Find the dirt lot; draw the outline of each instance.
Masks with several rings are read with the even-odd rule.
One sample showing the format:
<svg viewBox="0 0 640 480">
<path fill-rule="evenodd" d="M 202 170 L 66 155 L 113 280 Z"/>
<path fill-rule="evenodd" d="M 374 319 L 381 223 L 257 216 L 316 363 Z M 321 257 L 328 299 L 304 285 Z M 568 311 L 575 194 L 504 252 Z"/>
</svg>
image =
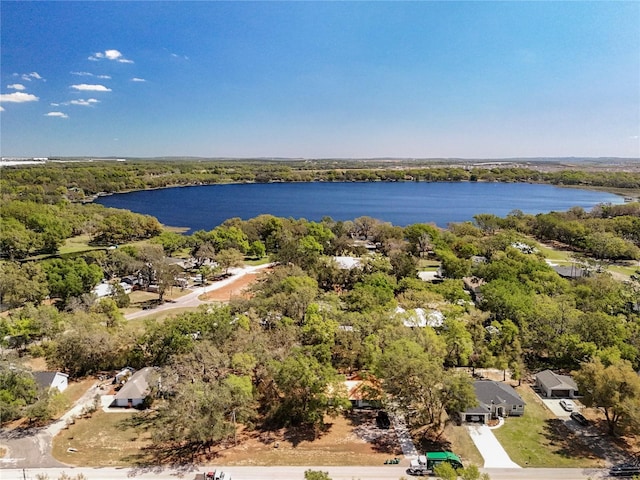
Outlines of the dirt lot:
<svg viewBox="0 0 640 480">
<path fill-rule="evenodd" d="M 327 428 L 315 438 L 310 430 L 287 429 L 265 432 L 244 432 L 239 428 L 236 445 L 231 441 L 229 445 L 218 447 L 198 458 L 191 457 L 190 461 L 206 464 L 217 463 L 227 465 L 374 465 L 384 465 L 385 460 L 402 456 L 394 429 L 384 430 L 376 428 L 374 411 L 362 411 L 343 416 L 327 419 Z M 81 419 L 54 439 L 53 454 L 57 459 L 71 465 L 109 466 L 175 462 L 179 458 L 183 459 L 191 455 L 173 451 L 157 451 L 151 447 L 150 432 L 145 427 L 145 421 L 137 422 L 133 413 L 106 413 L 98 411 L 89 419 Z M 76 449 L 70 454 L 68 448 Z"/>
<path fill-rule="evenodd" d="M 252 284 L 256 280 L 258 273 L 248 273 L 231 283 L 219 289 L 214 290 L 205 294 L 200 297 L 201 300 L 210 301 L 217 301 L 224 302 L 229 301 L 231 297 L 235 296 L 246 295 L 245 291 L 251 283 Z"/>
<path fill-rule="evenodd" d="M 312 431 L 296 429 L 284 429 L 268 432 L 252 432 L 246 435 L 240 432 L 238 445 L 216 451 L 216 461 L 229 465 L 384 465 L 385 460 L 402 456 L 394 429 L 384 430 L 376 428 L 374 411 L 360 411 L 333 418 L 327 418 L 327 429 L 314 439 Z"/>
</svg>

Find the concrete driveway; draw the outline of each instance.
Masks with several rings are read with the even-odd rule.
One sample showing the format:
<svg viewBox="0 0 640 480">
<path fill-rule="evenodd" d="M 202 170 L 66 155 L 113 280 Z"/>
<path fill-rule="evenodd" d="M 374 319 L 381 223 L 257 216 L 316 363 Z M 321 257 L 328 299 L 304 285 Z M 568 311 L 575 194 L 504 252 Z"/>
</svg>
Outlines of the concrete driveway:
<svg viewBox="0 0 640 480">
<path fill-rule="evenodd" d="M 466 428 L 468 428 L 471 438 L 483 457 L 484 461 L 484 468 L 522 468 L 512 461 L 489 427 L 485 425 L 471 425 Z"/>
<path fill-rule="evenodd" d="M 560 398 L 548 398 L 540 397 L 545 406 L 559 419 L 566 420 L 570 418 L 570 412 L 566 411 L 560 404 Z M 575 399 L 571 399 L 576 406 L 576 411 L 580 411 L 581 406 Z"/>
</svg>

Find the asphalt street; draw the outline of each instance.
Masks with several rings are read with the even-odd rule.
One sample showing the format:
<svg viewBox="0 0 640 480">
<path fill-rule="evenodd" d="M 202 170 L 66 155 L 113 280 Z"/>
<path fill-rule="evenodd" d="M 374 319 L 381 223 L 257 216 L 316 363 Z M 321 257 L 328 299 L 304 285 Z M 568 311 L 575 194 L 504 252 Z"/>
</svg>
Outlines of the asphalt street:
<svg viewBox="0 0 640 480">
<path fill-rule="evenodd" d="M 0 479 L 5 480 L 36 480 L 36 474 L 46 474 L 52 480 L 56 480 L 62 472 L 72 475 L 83 474 L 89 480 L 111 480 L 136 478 L 141 479 L 170 480 L 182 479 L 195 480 L 197 473 L 221 469 L 234 480 L 304 480 L 304 470 L 310 469 L 326 471 L 333 480 L 397 480 L 403 476 L 407 477 L 405 467 L 390 465 L 382 465 L 378 467 L 343 466 L 339 467 L 310 467 L 292 466 L 270 467 L 224 467 L 216 466 L 196 468 L 191 466 L 176 469 L 158 468 L 133 469 L 123 468 L 73 468 L 25 469 L 10 469 L 0 470 Z M 535 469 L 482 469 L 483 472 L 487 472 L 492 480 L 594 480 L 607 478 L 607 471 L 600 469 Z M 408 477 L 417 479 L 421 477 Z M 432 477 L 422 477 L 427 479 Z"/>
</svg>

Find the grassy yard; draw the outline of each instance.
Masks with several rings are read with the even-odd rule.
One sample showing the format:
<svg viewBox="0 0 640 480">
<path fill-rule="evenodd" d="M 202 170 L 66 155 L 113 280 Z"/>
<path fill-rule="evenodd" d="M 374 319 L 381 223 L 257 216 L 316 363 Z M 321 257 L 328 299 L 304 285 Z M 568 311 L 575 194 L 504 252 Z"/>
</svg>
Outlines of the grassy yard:
<svg viewBox="0 0 640 480">
<path fill-rule="evenodd" d="M 72 465 L 81 465 L 89 467 L 110 466 L 116 466 L 132 464 L 132 459 L 139 459 L 143 449 L 151 444 L 150 435 L 143 424 L 134 426 L 134 422 L 126 422 L 139 414 L 128 411 L 123 413 L 106 413 L 99 409 L 89 418 L 79 419 L 67 429 L 63 430 L 53 441 L 53 456 L 60 461 Z M 69 451 L 70 448 L 77 451 Z"/>
<path fill-rule="evenodd" d="M 430 259 L 422 258 L 418 260 L 418 270 L 425 271 L 436 271 L 440 266 L 440 262 L 436 260 Z"/>
<path fill-rule="evenodd" d="M 507 418 L 504 425 L 498 429 L 494 430 L 495 435 L 513 461 L 524 467 L 556 468 L 561 467 L 585 468 L 600 467 L 604 465 L 603 460 L 590 451 L 582 442 L 580 438 L 571 431 L 546 408 L 529 386 L 523 386 L 516 389 L 526 403 L 525 413 L 523 417 L 511 417 Z"/>
<path fill-rule="evenodd" d="M 450 443 L 450 450 L 458 455 L 462 461 L 465 467 L 471 464 L 474 464 L 480 467 L 483 467 L 484 460 L 470 436 L 466 426 L 448 425 L 445 430 L 444 435 Z"/>
</svg>

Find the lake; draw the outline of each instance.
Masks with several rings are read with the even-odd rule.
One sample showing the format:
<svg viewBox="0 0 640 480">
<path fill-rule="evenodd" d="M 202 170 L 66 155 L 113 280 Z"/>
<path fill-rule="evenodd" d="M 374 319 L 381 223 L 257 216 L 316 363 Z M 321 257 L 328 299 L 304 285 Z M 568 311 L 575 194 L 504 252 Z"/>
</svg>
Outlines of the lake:
<svg viewBox="0 0 640 480">
<path fill-rule="evenodd" d="M 368 216 L 400 226 L 418 223 L 433 223 L 443 228 L 452 222 L 472 221 L 475 214 L 490 213 L 503 217 L 515 209 L 531 214 L 553 211 L 564 211 L 574 206 L 579 206 L 587 210 L 598 204 L 605 203 L 620 204 L 624 198 L 610 193 L 536 184 L 506 183 L 444 182 L 438 183 L 412 182 L 332 183 L 305 183 L 231 184 L 167 188 L 118 194 L 98 198 L 95 203 L 153 216 L 166 225 L 189 228 L 189 231 L 211 230 L 229 218 L 238 217 L 244 220 L 263 214 L 319 221 L 326 216 L 339 220 L 351 220 L 361 216 Z"/>
</svg>

